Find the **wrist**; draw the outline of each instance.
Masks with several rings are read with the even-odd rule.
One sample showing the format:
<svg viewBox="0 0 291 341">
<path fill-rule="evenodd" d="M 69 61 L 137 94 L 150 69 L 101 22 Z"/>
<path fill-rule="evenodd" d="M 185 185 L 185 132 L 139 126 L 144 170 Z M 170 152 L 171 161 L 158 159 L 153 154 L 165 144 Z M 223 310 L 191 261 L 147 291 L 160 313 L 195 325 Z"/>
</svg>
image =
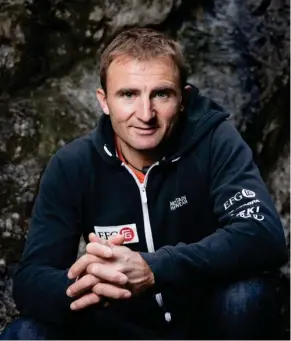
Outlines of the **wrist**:
<svg viewBox="0 0 291 341">
<path fill-rule="evenodd" d="M 145 283 L 146 288 L 148 288 L 150 290 L 154 288 L 155 284 L 155 278 L 154 274 L 152 270 L 148 264 L 140 254 L 139 252 L 139 256 L 142 260 L 144 264 Z"/>
<path fill-rule="evenodd" d="M 155 278 L 153 273 L 149 266 L 147 265 L 149 269 L 150 273 L 149 274 L 149 279 L 148 283 L 150 288 L 154 287 L 155 283 Z"/>
</svg>

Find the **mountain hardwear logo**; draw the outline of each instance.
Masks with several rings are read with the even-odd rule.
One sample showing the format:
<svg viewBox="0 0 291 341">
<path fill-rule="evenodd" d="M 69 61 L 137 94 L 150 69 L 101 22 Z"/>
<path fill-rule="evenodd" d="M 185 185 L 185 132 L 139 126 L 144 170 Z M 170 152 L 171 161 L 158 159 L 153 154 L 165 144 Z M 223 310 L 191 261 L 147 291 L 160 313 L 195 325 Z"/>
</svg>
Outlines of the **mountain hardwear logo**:
<svg viewBox="0 0 291 341">
<path fill-rule="evenodd" d="M 180 207 L 182 207 L 184 205 L 188 204 L 188 202 L 185 194 L 184 196 L 182 196 L 170 202 L 170 209 L 173 211 Z"/>
</svg>

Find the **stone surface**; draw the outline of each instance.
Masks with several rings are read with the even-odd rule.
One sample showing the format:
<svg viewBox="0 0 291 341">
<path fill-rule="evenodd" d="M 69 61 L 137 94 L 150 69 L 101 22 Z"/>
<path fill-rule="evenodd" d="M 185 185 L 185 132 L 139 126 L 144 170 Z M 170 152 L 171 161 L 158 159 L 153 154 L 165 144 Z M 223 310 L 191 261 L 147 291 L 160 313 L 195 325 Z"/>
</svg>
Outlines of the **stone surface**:
<svg viewBox="0 0 291 341">
<path fill-rule="evenodd" d="M 106 0 L 68 1 L 60 0 L 26 0 L 6 1 L 0 2 L 0 226 L 0 329 L 17 314 L 11 295 L 12 276 L 22 251 L 39 178 L 51 154 L 63 144 L 95 127 L 100 110 L 95 99 L 95 90 L 98 85 L 98 58 L 104 45 L 113 34 L 122 28 L 135 25 L 157 27 L 176 37 L 183 47 L 190 72 L 189 79 L 201 89 L 202 93 L 210 96 L 230 112 L 234 122 L 253 150 L 255 158 L 271 192 L 285 228 L 285 233 L 289 240 L 290 207 L 289 88 L 289 7 L 287 0 L 211 0 L 196 2 L 188 0 L 126 0 L 120 1 Z M 287 265 L 282 268 L 282 277 L 289 279 L 289 269 Z M 282 308 L 286 317 L 289 311 L 287 305 Z"/>
<path fill-rule="evenodd" d="M 46 78 L 56 73 L 59 75 L 67 73 L 71 67 L 87 56 L 93 57 L 102 42 L 123 27 L 135 25 L 140 26 L 160 24 L 174 8 L 178 8 L 181 0 L 153 0 L 149 1 L 135 0 L 114 1 L 110 0 L 67 1 L 61 0 L 24 0 L 22 1 L 1 1 L 0 6 L 0 38 L 2 44 L 0 50 L 0 92 L 13 92 L 25 86 L 35 86 L 40 83 Z"/>
</svg>

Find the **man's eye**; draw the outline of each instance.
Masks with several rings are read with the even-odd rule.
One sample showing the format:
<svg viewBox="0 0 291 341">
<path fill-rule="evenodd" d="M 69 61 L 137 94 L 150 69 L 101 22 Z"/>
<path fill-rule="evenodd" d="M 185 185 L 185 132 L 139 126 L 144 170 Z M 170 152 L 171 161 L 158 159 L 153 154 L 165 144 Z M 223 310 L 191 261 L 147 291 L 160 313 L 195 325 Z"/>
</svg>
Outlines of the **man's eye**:
<svg viewBox="0 0 291 341">
<path fill-rule="evenodd" d="M 133 92 L 127 92 L 123 93 L 123 95 L 124 97 L 129 99 L 133 98 L 134 94 Z"/>
<path fill-rule="evenodd" d="M 163 91 L 160 91 L 156 93 L 156 97 L 159 98 L 167 98 L 168 96 L 168 94 L 167 93 Z"/>
</svg>

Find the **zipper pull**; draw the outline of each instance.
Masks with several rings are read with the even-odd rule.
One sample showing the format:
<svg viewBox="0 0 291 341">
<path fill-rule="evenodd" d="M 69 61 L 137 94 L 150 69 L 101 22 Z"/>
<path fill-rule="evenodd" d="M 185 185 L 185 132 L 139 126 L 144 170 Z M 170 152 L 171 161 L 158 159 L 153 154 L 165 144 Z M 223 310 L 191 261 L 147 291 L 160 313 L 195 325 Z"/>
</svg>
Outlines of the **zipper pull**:
<svg viewBox="0 0 291 341">
<path fill-rule="evenodd" d="M 172 319 L 171 316 L 172 315 L 168 312 L 166 312 L 164 316 L 165 316 L 165 321 L 168 323 L 170 323 Z"/>
<path fill-rule="evenodd" d="M 141 187 L 141 193 L 142 201 L 145 205 L 147 203 L 147 199 L 146 190 L 143 184 Z"/>
</svg>

